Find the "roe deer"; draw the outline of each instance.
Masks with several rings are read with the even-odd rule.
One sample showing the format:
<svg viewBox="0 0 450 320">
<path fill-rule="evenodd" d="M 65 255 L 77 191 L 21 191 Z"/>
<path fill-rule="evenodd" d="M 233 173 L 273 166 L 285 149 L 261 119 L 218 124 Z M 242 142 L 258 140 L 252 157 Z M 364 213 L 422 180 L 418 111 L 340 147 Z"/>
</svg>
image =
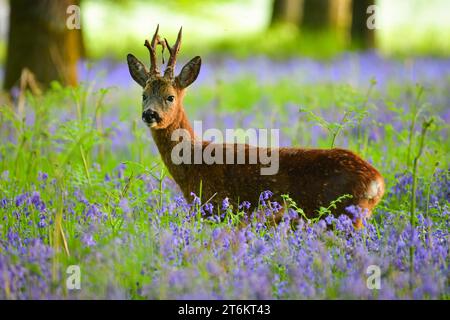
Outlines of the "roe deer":
<svg viewBox="0 0 450 320">
<path fill-rule="evenodd" d="M 322 206 L 328 206 L 330 202 L 345 194 L 353 196 L 340 202 L 332 213 L 349 215 L 344 209 L 350 205 L 356 205 L 364 209 L 366 216 L 370 216 L 372 209 L 380 200 L 384 192 L 384 180 L 376 169 L 351 151 L 337 148 L 329 149 L 280 148 L 267 149 L 267 153 L 278 152 L 279 170 L 275 175 L 260 175 L 260 168 L 265 166 L 259 159 L 255 165 L 246 160 L 244 164 L 223 164 L 217 163 L 209 164 L 175 163 L 171 157 L 172 150 L 180 142 L 172 139 L 173 132 L 180 129 L 187 133 L 189 147 L 193 150 L 200 145 L 201 151 L 213 144 L 209 141 L 201 141 L 196 138 L 183 106 L 183 100 L 187 87 L 195 81 L 200 71 L 201 59 L 198 55 L 185 65 L 178 76 L 174 77 L 174 68 L 181 43 L 182 33 L 181 28 L 175 43 L 171 48 L 166 39 L 162 40 L 158 34 L 158 26 L 151 42 L 145 41 L 150 54 L 150 71 L 133 54 L 128 54 L 127 61 L 131 76 L 143 89 L 142 118 L 149 128 L 164 162 L 172 176 L 181 189 L 188 203 L 192 200 L 192 192 L 199 195 L 200 187 L 202 201 L 208 200 L 217 208 L 225 197 L 236 207 L 239 201 L 249 201 L 255 207 L 258 203 L 261 192 L 268 190 L 273 192 L 275 201 L 281 202 L 281 195 L 288 194 L 304 211 L 308 217 L 317 216 L 317 210 Z M 218 147 L 225 152 L 235 152 L 236 157 L 244 155 L 247 160 L 252 150 L 262 149 L 245 144 L 222 144 Z M 159 72 L 156 60 L 156 45 L 161 45 L 169 50 L 170 56 L 163 76 Z M 353 220 L 356 228 L 362 227 L 361 217 Z"/>
</svg>

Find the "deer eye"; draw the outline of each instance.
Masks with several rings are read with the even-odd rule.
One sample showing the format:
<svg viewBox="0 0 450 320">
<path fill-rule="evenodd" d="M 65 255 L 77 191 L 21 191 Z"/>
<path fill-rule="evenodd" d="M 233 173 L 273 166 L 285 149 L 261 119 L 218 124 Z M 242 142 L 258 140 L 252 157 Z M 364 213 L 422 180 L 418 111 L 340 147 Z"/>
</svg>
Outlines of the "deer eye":
<svg viewBox="0 0 450 320">
<path fill-rule="evenodd" d="M 147 99 L 147 95 L 145 94 L 142 95 L 143 101 L 146 101 Z"/>
<path fill-rule="evenodd" d="M 175 98 L 173 95 L 171 95 L 167 97 L 166 100 L 170 102 L 173 102 Z"/>
</svg>

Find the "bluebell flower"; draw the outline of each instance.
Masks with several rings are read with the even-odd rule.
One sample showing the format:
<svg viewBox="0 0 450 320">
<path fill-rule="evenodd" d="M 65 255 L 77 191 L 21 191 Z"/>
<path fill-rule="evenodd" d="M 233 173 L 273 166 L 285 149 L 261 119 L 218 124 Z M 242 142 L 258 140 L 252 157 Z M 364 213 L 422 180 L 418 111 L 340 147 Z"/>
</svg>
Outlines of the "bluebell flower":
<svg viewBox="0 0 450 320">
<path fill-rule="evenodd" d="M 280 211 L 282 208 L 282 206 L 277 202 L 271 202 L 271 204 L 272 212 L 276 213 Z"/>
<path fill-rule="evenodd" d="M 121 198 L 119 202 L 119 206 L 124 214 L 129 214 L 131 211 L 131 207 L 130 209 L 129 203 L 127 198 Z"/>
<path fill-rule="evenodd" d="M 250 209 L 251 205 L 252 204 L 248 201 L 244 201 L 239 205 L 238 209 L 239 207 L 239 210 L 243 210 L 242 209 L 246 210 Z"/>
<path fill-rule="evenodd" d="M 126 164 L 125 163 L 121 163 L 117 168 L 117 173 L 118 171 L 117 175 L 118 179 L 123 179 L 124 177 L 124 173 L 126 168 Z"/>
<path fill-rule="evenodd" d="M 25 192 L 24 194 L 22 194 L 16 197 L 15 201 L 15 205 L 18 207 L 19 207 L 23 204 L 24 204 L 28 196 Z"/>
<path fill-rule="evenodd" d="M 0 207 L 2 208 L 6 208 L 8 204 L 8 199 L 4 198 L 0 200 Z"/>
<path fill-rule="evenodd" d="M 42 217 L 38 223 L 38 227 L 41 228 L 45 228 L 47 225 L 47 221 L 46 223 L 45 216 L 43 219 Z"/>
<path fill-rule="evenodd" d="M 202 215 L 209 215 L 213 214 L 214 207 L 212 203 L 208 202 L 209 203 L 205 203 L 201 208 L 201 211 Z"/>
<path fill-rule="evenodd" d="M 39 172 L 38 175 L 38 181 L 45 182 L 48 178 L 48 174 L 43 172 Z"/>
<path fill-rule="evenodd" d="M 83 235 L 81 239 L 82 243 L 87 247 L 91 247 L 96 245 L 96 242 L 93 237 L 92 234 L 83 234 Z"/>
<path fill-rule="evenodd" d="M 190 195 L 195 198 L 193 199 L 192 204 L 195 206 L 199 206 L 201 205 L 201 201 L 200 198 L 194 193 L 192 191 Z"/>
<path fill-rule="evenodd" d="M 325 220 L 328 225 L 332 225 L 333 221 L 335 221 L 335 219 L 333 215 L 328 215 L 325 219 Z"/>
<path fill-rule="evenodd" d="M 21 241 L 19 234 L 16 232 L 11 231 L 13 230 L 9 230 L 7 233 L 7 238 L 8 242 L 14 245 Z"/>
<path fill-rule="evenodd" d="M 273 193 L 271 191 L 267 190 L 268 191 L 263 191 L 260 195 L 259 199 L 262 206 L 266 206 L 266 202 L 264 201 L 268 200 L 271 196 L 272 198 Z"/>
<path fill-rule="evenodd" d="M 221 273 L 221 269 L 216 263 L 212 261 L 208 261 L 206 264 L 206 269 L 210 275 L 211 274 L 213 276 L 219 276 Z"/>
<path fill-rule="evenodd" d="M 212 232 L 212 236 L 213 240 L 217 240 L 219 236 L 221 233 L 221 229 L 219 228 L 215 228 Z"/>
<path fill-rule="evenodd" d="M 366 210 L 356 205 L 350 205 L 345 208 L 346 212 L 350 214 L 352 218 L 352 221 L 355 222 L 359 219 L 364 219 L 366 216 Z"/>
<path fill-rule="evenodd" d="M 76 189 L 73 194 L 74 194 L 75 198 L 80 202 L 86 205 L 89 205 L 89 202 L 84 195 L 80 189 Z"/>
<path fill-rule="evenodd" d="M 187 207 L 186 206 L 187 204 L 185 198 L 182 196 L 175 196 L 174 199 L 174 201 L 176 205 L 176 207 L 181 208 Z M 195 197 L 195 194 L 194 195 Z"/>
<path fill-rule="evenodd" d="M 288 210 L 288 215 L 291 220 L 294 219 L 298 218 L 299 214 L 294 209 L 290 208 Z"/>
<path fill-rule="evenodd" d="M 326 229 L 327 225 L 327 223 L 323 220 L 321 220 L 318 222 L 318 226 L 322 229 Z"/>
<path fill-rule="evenodd" d="M 86 211 L 86 217 L 93 218 L 100 218 L 103 216 L 101 211 L 100 210 L 97 205 L 94 204 L 90 204 Z"/>
<path fill-rule="evenodd" d="M 222 210 L 225 211 L 230 207 L 230 205 L 229 198 L 227 197 L 223 200 L 222 205 Z"/>
</svg>

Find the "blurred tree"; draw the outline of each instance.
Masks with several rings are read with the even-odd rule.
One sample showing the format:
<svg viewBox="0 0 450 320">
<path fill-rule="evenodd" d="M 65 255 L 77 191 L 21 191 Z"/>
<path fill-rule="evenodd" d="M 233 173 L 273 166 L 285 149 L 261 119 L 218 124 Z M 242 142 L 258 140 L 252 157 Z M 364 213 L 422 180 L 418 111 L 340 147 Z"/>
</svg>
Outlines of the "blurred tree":
<svg viewBox="0 0 450 320">
<path fill-rule="evenodd" d="M 274 0 L 272 8 L 271 25 L 282 23 L 289 23 L 310 31 L 327 31 L 334 28 L 339 28 L 343 23 L 342 21 L 345 16 L 345 11 L 349 8 L 348 4 L 349 0 Z"/>
<path fill-rule="evenodd" d="M 331 6 L 331 0 L 303 0 L 304 4 L 303 4 L 302 27 L 308 30 L 319 31 L 324 31 L 330 29 L 331 25 L 331 13 L 332 15 Z"/>
<path fill-rule="evenodd" d="M 274 0 L 272 6 L 271 26 L 282 23 L 289 23 L 309 32 L 327 32 L 334 37 L 337 37 L 343 40 L 345 44 L 350 43 L 350 38 L 353 47 L 363 49 L 371 48 L 375 46 L 375 35 L 374 28 L 369 28 L 367 24 L 370 17 L 374 12 L 367 10 L 370 6 L 375 4 L 375 0 Z"/>
<path fill-rule="evenodd" d="M 301 19 L 302 8 L 303 4 L 303 0 L 274 0 L 273 3 L 272 9 L 271 24 L 272 26 L 277 24 L 284 23 L 288 23 L 298 25 Z"/>
<path fill-rule="evenodd" d="M 77 84 L 77 77 L 76 64 L 84 48 L 80 31 L 76 29 L 71 30 L 65 25 L 69 15 L 66 11 L 69 5 L 79 5 L 81 0 L 10 0 L 10 14 L 7 55 L 5 75 L 4 88 L 8 90 L 17 85 L 23 69 L 26 68 L 34 74 L 38 82 L 45 87 L 53 80 L 57 80 L 64 84 L 73 85 Z"/>
<path fill-rule="evenodd" d="M 366 49 L 375 47 L 375 28 L 369 28 L 367 24 L 369 17 L 372 13 L 368 13 L 367 11 L 370 6 L 375 4 L 375 0 L 352 0 L 352 13 L 351 34 L 352 46 L 357 48 Z"/>
</svg>

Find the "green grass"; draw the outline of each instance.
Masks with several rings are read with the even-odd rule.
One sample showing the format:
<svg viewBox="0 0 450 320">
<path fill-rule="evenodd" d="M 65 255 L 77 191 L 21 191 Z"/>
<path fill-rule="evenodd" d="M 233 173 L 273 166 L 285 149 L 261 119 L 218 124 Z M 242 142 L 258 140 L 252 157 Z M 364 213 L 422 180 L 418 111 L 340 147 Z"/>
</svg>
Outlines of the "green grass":
<svg viewBox="0 0 450 320">
<path fill-rule="evenodd" d="M 6 60 L 6 49 L 7 51 L 6 43 L 2 41 L 0 41 L 0 64 L 3 64 Z"/>
</svg>

